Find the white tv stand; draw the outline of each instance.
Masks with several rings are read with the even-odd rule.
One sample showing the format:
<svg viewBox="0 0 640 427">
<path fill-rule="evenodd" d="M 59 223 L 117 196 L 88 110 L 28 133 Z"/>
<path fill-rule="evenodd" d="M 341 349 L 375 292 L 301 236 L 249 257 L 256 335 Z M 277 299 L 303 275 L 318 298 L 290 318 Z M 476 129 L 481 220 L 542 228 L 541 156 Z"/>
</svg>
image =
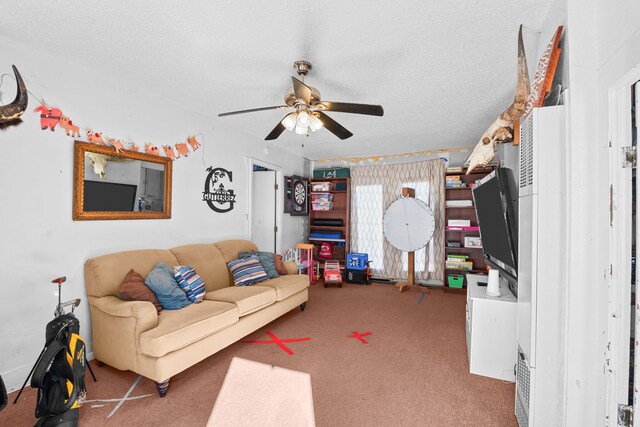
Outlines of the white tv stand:
<svg viewBox="0 0 640 427">
<path fill-rule="evenodd" d="M 515 368 L 517 357 L 516 326 L 517 312 L 517 300 L 508 288 L 507 282 L 503 279 L 500 280 L 500 297 L 487 297 L 486 292 L 486 286 L 479 286 L 477 281 L 488 282 L 488 275 L 466 274 L 467 284 L 466 335 L 470 373 L 512 382 L 515 381 Z"/>
</svg>

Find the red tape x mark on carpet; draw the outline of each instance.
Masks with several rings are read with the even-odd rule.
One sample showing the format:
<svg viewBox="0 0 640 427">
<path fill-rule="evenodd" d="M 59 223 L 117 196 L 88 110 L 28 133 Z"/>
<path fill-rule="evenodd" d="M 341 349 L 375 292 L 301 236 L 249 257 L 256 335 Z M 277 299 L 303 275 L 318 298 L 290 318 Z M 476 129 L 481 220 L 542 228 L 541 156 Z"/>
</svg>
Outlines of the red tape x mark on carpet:
<svg viewBox="0 0 640 427">
<path fill-rule="evenodd" d="M 295 353 L 283 344 L 285 343 L 298 342 L 303 341 L 310 340 L 310 337 L 299 338 L 289 339 L 279 339 L 276 335 L 269 331 L 266 333 L 273 339 L 269 340 L 245 340 L 240 342 L 246 343 L 265 344 L 276 344 L 289 355 L 293 355 Z"/>
<path fill-rule="evenodd" d="M 361 334 L 356 331 L 354 331 L 352 336 L 349 336 L 349 338 L 356 338 L 360 340 L 363 344 L 368 344 L 368 342 L 363 338 L 372 334 L 372 332 L 366 332 Z"/>
</svg>

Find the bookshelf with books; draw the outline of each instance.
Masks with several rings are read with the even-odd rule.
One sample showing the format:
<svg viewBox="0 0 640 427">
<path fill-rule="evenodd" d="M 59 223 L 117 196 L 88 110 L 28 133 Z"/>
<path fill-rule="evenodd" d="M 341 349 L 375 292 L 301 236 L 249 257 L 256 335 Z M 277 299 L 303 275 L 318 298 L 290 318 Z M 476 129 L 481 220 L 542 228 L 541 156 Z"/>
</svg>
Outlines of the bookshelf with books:
<svg viewBox="0 0 640 427">
<path fill-rule="evenodd" d="M 482 178 L 492 171 L 493 167 L 475 168 L 471 174 L 466 175 L 466 168 L 447 168 L 445 179 L 445 262 L 444 291 L 466 293 L 466 273 L 487 274 L 487 267 L 484 260 L 475 208 L 473 204 L 472 189 L 476 181 Z"/>
</svg>

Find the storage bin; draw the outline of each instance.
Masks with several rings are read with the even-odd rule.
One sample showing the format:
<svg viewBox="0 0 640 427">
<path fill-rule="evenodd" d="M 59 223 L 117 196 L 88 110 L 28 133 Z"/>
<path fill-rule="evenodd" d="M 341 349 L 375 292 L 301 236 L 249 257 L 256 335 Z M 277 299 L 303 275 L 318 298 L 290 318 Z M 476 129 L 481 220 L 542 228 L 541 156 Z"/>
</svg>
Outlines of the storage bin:
<svg viewBox="0 0 640 427">
<path fill-rule="evenodd" d="M 448 283 L 449 287 L 454 288 L 463 288 L 465 276 L 463 275 L 449 274 L 447 275 L 448 281 Z"/>
<path fill-rule="evenodd" d="M 338 260 L 342 260 L 345 259 L 345 247 L 340 245 L 334 245 L 333 250 L 333 258 Z"/>
<path fill-rule="evenodd" d="M 325 211 L 332 210 L 333 208 L 333 202 L 312 202 L 312 210 L 317 211 Z"/>
<path fill-rule="evenodd" d="M 359 270 L 364 270 L 366 267 L 368 259 L 368 254 L 364 253 L 348 253 L 346 260 L 346 266 L 348 269 Z"/>
<path fill-rule="evenodd" d="M 346 271 L 346 282 L 354 284 L 360 284 L 362 285 L 366 283 L 366 272 L 363 270 L 356 270 L 347 268 Z"/>
<path fill-rule="evenodd" d="M 315 232 L 310 232 L 309 237 L 315 239 L 341 239 L 342 237 L 342 233 L 337 231 L 313 231 Z"/>
<path fill-rule="evenodd" d="M 333 183 L 331 182 L 317 182 L 311 184 L 312 192 L 321 192 L 332 191 L 333 189 Z"/>
<path fill-rule="evenodd" d="M 332 202 L 333 200 L 333 194 L 329 193 L 321 193 L 317 194 L 311 194 L 311 201 L 314 202 Z"/>
<path fill-rule="evenodd" d="M 323 169 L 313 170 L 313 178 L 343 178 L 350 177 L 350 168 L 331 168 L 329 169 Z"/>
</svg>

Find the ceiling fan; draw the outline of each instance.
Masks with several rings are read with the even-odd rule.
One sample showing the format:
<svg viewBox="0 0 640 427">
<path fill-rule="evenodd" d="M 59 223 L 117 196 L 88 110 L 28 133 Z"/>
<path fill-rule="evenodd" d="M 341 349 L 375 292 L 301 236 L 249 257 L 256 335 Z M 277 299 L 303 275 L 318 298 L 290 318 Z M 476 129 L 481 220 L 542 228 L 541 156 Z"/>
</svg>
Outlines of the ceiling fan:
<svg viewBox="0 0 640 427">
<path fill-rule="evenodd" d="M 294 108 L 295 110 L 285 116 L 267 136 L 264 140 L 275 140 L 287 129 L 301 135 L 308 135 L 309 130 L 314 132 L 324 126 L 328 130 L 338 137 L 343 140 L 353 136 L 351 132 L 327 115 L 325 111 L 339 112 L 378 116 L 383 116 L 384 112 L 382 106 L 377 105 L 322 101 L 319 90 L 304 83 L 304 78 L 312 68 L 312 64 L 306 61 L 295 61 L 294 68 L 301 79 L 292 76 L 293 85 L 284 96 L 285 105 L 258 108 L 222 113 L 218 117 L 268 110 Z"/>
</svg>

